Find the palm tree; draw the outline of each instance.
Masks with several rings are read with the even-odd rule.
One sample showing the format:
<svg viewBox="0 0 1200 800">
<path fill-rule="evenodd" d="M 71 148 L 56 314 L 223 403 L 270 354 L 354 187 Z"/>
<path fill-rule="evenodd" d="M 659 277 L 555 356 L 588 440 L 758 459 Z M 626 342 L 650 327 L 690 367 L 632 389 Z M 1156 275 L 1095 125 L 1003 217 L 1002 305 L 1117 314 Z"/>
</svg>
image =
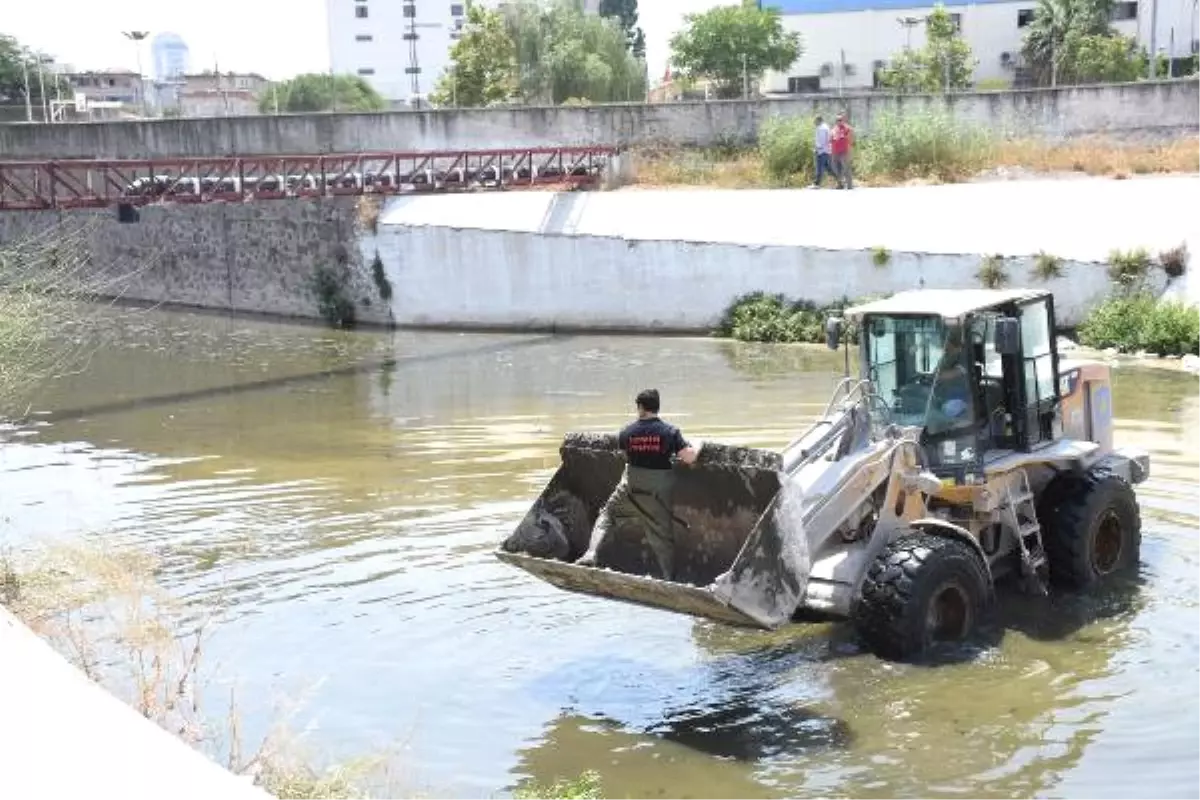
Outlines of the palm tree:
<svg viewBox="0 0 1200 800">
<path fill-rule="evenodd" d="M 1061 64 L 1069 62 L 1071 46 L 1081 36 L 1109 33 L 1113 0 L 1038 0 L 1033 19 L 1026 34 L 1023 46 L 1024 59 L 1039 83 L 1057 86 Z"/>
</svg>

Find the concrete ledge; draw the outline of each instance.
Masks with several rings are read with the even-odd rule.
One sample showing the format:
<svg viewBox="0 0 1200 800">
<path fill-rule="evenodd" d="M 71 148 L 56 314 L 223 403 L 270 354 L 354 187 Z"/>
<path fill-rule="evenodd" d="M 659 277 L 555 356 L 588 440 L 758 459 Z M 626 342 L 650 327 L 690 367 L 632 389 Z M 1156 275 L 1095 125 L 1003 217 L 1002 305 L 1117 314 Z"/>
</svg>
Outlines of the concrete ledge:
<svg viewBox="0 0 1200 800">
<path fill-rule="evenodd" d="M 244 779 L 231 774 L 149 720 L 87 678 L 4 609 L 0 608 L 0 757 L 5 796 L 17 798 L 106 797 L 153 800 L 195 798 L 199 800 L 268 800 L 271 796 Z"/>
<path fill-rule="evenodd" d="M 1009 286 L 1045 287 L 1054 293 L 1060 325 L 1071 328 L 1112 291 L 1105 264 L 1110 250 L 1145 247 L 1152 255 L 1186 241 L 1194 254 L 1200 241 L 1192 208 L 1200 178 L 1186 176 L 1127 180 L 1079 179 L 837 191 L 661 190 L 579 194 L 468 195 L 395 198 L 382 210 L 377 233 L 359 239 L 363 263 L 378 253 L 392 287 L 391 314 L 397 325 L 521 330 L 681 332 L 710 331 L 732 299 L 752 291 L 779 293 L 820 303 L 916 288 L 978 288 L 981 255 L 1001 254 Z M 1151 290 L 1196 302 L 1200 283 L 1186 277 L 1169 282 L 1157 267 L 1148 276 Z M 1063 259 L 1064 276 L 1043 282 L 1032 271 L 1040 250 Z M 874 247 L 888 249 L 887 264 L 875 265 Z"/>
</svg>

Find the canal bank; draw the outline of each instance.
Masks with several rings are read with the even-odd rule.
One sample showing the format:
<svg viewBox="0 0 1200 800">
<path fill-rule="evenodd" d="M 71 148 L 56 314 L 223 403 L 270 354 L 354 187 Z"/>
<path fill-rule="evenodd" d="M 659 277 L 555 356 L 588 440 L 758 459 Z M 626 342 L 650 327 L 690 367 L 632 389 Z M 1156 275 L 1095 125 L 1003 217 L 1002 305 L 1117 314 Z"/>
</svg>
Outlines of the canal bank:
<svg viewBox="0 0 1200 800">
<path fill-rule="evenodd" d="M 1054 293 L 1060 325 L 1074 327 L 1113 290 L 1107 263 L 1112 252 L 1144 248 L 1152 255 L 1185 243 L 1195 252 L 1200 237 L 1192 206 L 1200 180 L 1190 175 L 1120 181 L 1088 178 L 859 189 L 849 192 L 810 190 L 633 190 L 604 193 L 518 193 L 396 198 L 386 202 L 375 233 L 361 237 L 359 261 L 380 263 L 394 292 L 390 308 L 397 325 L 563 330 L 706 332 L 714 328 L 733 299 L 751 292 L 777 293 L 821 304 L 918 288 L 979 288 L 982 257 L 995 256 L 1005 286 L 1044 287 Z M 1150 290 L 1197 303 L 1200 284 L 1184 276 L 1173 281 L 1156 268 L 1147 276 Z M 1044 281 L 1034 273 L 1039 252 L 1062 258 L 1062 275 Z"/>
<path fill-rule="evenodd" d="M 351 309 L 356 322 L 380 326 L 537 331 L 705 333 L 713 329 L 732 300 L 751 291 L 778 293 L 820 304 L 916 288 L 978 288 L 982 257 L 992 256 L 1005 286 L 1044 287 L 1054 293 L 1061 325 L 1074 326 L 1112 291 L 1106 263 L 1114 250 L 1146 249 L 1151 256 L 1185 243 L 1193 253 L 1200 244 L 1193 207 L 1200 181 L 1195 175 L 1117 180 L 1098 178 L 984 182 L 938 186 L 862 188 L 849 192 L 809 190 L 623 190 L 608 192 L 486 192 L 395 197 L 384 201 L 348 198 L 146 207 L 135 222 L 121 222 L 113 211 L 0 213 L 0 245 L 38 236 L 49 247 L 72 232 L 112 294 L 129 301 L 321 320 L 333 309 Z M 1152 269 L 1147 284 L 1156 293 L 1198 302 L 1200 283 Z M 1034 270 L 1039 252 L 1061 258 L 1062 274 L 1044 281 Z"/>
</svg>

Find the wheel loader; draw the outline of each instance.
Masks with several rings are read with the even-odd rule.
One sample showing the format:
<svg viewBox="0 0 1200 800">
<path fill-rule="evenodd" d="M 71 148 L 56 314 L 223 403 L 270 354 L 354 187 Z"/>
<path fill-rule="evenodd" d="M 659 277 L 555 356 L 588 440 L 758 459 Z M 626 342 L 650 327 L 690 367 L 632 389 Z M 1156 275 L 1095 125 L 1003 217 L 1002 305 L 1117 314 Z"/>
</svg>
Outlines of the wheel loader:
<svg viewBox="0 0 1200 800">
<path fill-rule="evenodd" d="M 846 348 L 846 373 L 817 422 L 777 451 L 704 442 L 694 464 L 674 464 L 675 570 L 671 581 L 662 579 L 639 524 L 623 522 L 612 529 L 591 567 L 571 563 L 585 551 L 599 511 L 623 474 L 624 462 L 615 434 L 567 433 L 560 448 L 561 464 L 523 519 L 495 551 L 498 558 L 564 590 L 635 603 L 732 624 L 767 629 L 809 620 L 849 620 L 874 654 L 896 660 L 918 659 L 943 642 L 960 642 L 973 634 L 996 601 L 995 584 L 1008 579 L 1027 592 L 1085 588 L 1139 562 L 1141 516 L 1133 488 L 1149 476 L 1148 453 L 1114 447 L 1109 367 L 1102 363 L 1061 360 L 1056 346 L 1054 296 L 1036 290 L 917 290 L 849 308 L 827 324 L 827 345 Z M 860 375 L 850 378 L 850 340 L 858 339 Z"/>
</svg>

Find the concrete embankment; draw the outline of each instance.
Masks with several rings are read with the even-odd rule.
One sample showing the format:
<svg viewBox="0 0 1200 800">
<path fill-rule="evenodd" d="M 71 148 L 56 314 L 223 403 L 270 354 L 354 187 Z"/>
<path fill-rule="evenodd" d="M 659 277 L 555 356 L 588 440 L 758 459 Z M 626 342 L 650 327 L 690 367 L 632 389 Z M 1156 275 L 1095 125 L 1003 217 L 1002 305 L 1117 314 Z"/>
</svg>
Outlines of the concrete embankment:
<svg viewBox="0 0 1200 800">
<path fill-rule="evenodd" d="M 6 797 L 45 798 L 103 796 L 131 800 L 172 798 L 269 800 L 270 796 L 245 779 L 234 776 L 85 677 L 0 606 L 0 708 L 4 714 L 0 732 L 0 756 Z"/>
<path fill-rule="evenodd" d="M 1061 323 L 1071 327 L 1111 291 L 1105 263 L 1111 250 L 1144 247 L 1152 254 L 1186 242 L 1193 253 L 1200 247 L 1195 204 L 1198 177 L 1149 177 L 1129 180 L 1091 179 L 997 182 L 944 186 L 814 191 L 629 190 L 591 193 L 512 192 L 400 197 L 388 200 L 377 213 L 363 213 L 353 198 L 148 207 L 138 223 L 120 223 L 114 211 L 0 213 L 0 244 L 61 224 L 88 226 L 84 241 L 96 270 L 113 278 L 112 292 L 130 300 L 316 319 L 321 315 L 314 274 L 330 267 L 343 277 L 343 290 L 362 322 L 411 326 L 548 330 L 708 331 L 736 296 L 757 290 L 822 302 L 915 288 L 977 288 L 981 254 L 1000 255 L 1008 286 L 1044 286 L 1054 292 Z M 1197 300 L 1200 283 L 1186 277 L 1171 282 L 1156 268 L 1149 279 L 1153 290 Z M 1064 259 L 1065 275 L 1044 283 L 1033 274 L 1034 256 L 1041 251 Z M 879 248 L 887 251 L 886 263 L 875 263 Z"/>
<path fill-rule="evenodd" d="M 395 291 L 390 307 L 397 324 L 470 327 L 698 331 L 711 329 L 734 297 L 755 290 L 822 302 L 915 288 L 978 288 L 981 254 L 1000 255 L 1009 286 L 1043 286 L 1054 292 L 1060 323 L 1071 327 L 1112 291 L 1105 264 L 1111 250 L 1145 247 L 1153 254 L 1186 242 L 1194 253 L 1200 240 L 1192 207 L 1200 180 L 1191 176 L 1122 181 L 1098 179 L 990 183 L 835 191 L 629 191 L 610 193 L 481 195 L 397 198 L 386 204 L 375 235 L 360 240 L 362 262 L 379 258 Z M 1197 301 L 1197 281 L 1171 281 L 1157 268 L 1149 276 L 1152 289 Z M 1044 283 L 1033 275 L 1034 256 L 1041 251 L 1063 258 L 1065 275 Z M 876 248 L 887 249 L 886 264 L 876 264 Z"/>
<path fill-rule="evenodd" d="M 774 116 L 810 118 L 819 111 L 847 110 L 859 134 L 867 134 L 880 114 L 937 107 L 1003 135 L 1055 138 L 1097 134 L 1115 137 L 1183 133 L 1195 135 L 1200 114 L 1200 84 L 1194 79 L 1077 87 L 926 95 L 861 94 L 839 98 L 819 94 L 772 100 L 603 105 L 584 107 L 533 107 L 343 114 L 321 114 L 39 125 L 0 125 L 0 157 L 12 159 L 208 157 L 230 155 L 348 153 L 373 151 L 514 148 L 592 144 L 709 146 L 756 141 L 761 124 Z"/>
</svg>

